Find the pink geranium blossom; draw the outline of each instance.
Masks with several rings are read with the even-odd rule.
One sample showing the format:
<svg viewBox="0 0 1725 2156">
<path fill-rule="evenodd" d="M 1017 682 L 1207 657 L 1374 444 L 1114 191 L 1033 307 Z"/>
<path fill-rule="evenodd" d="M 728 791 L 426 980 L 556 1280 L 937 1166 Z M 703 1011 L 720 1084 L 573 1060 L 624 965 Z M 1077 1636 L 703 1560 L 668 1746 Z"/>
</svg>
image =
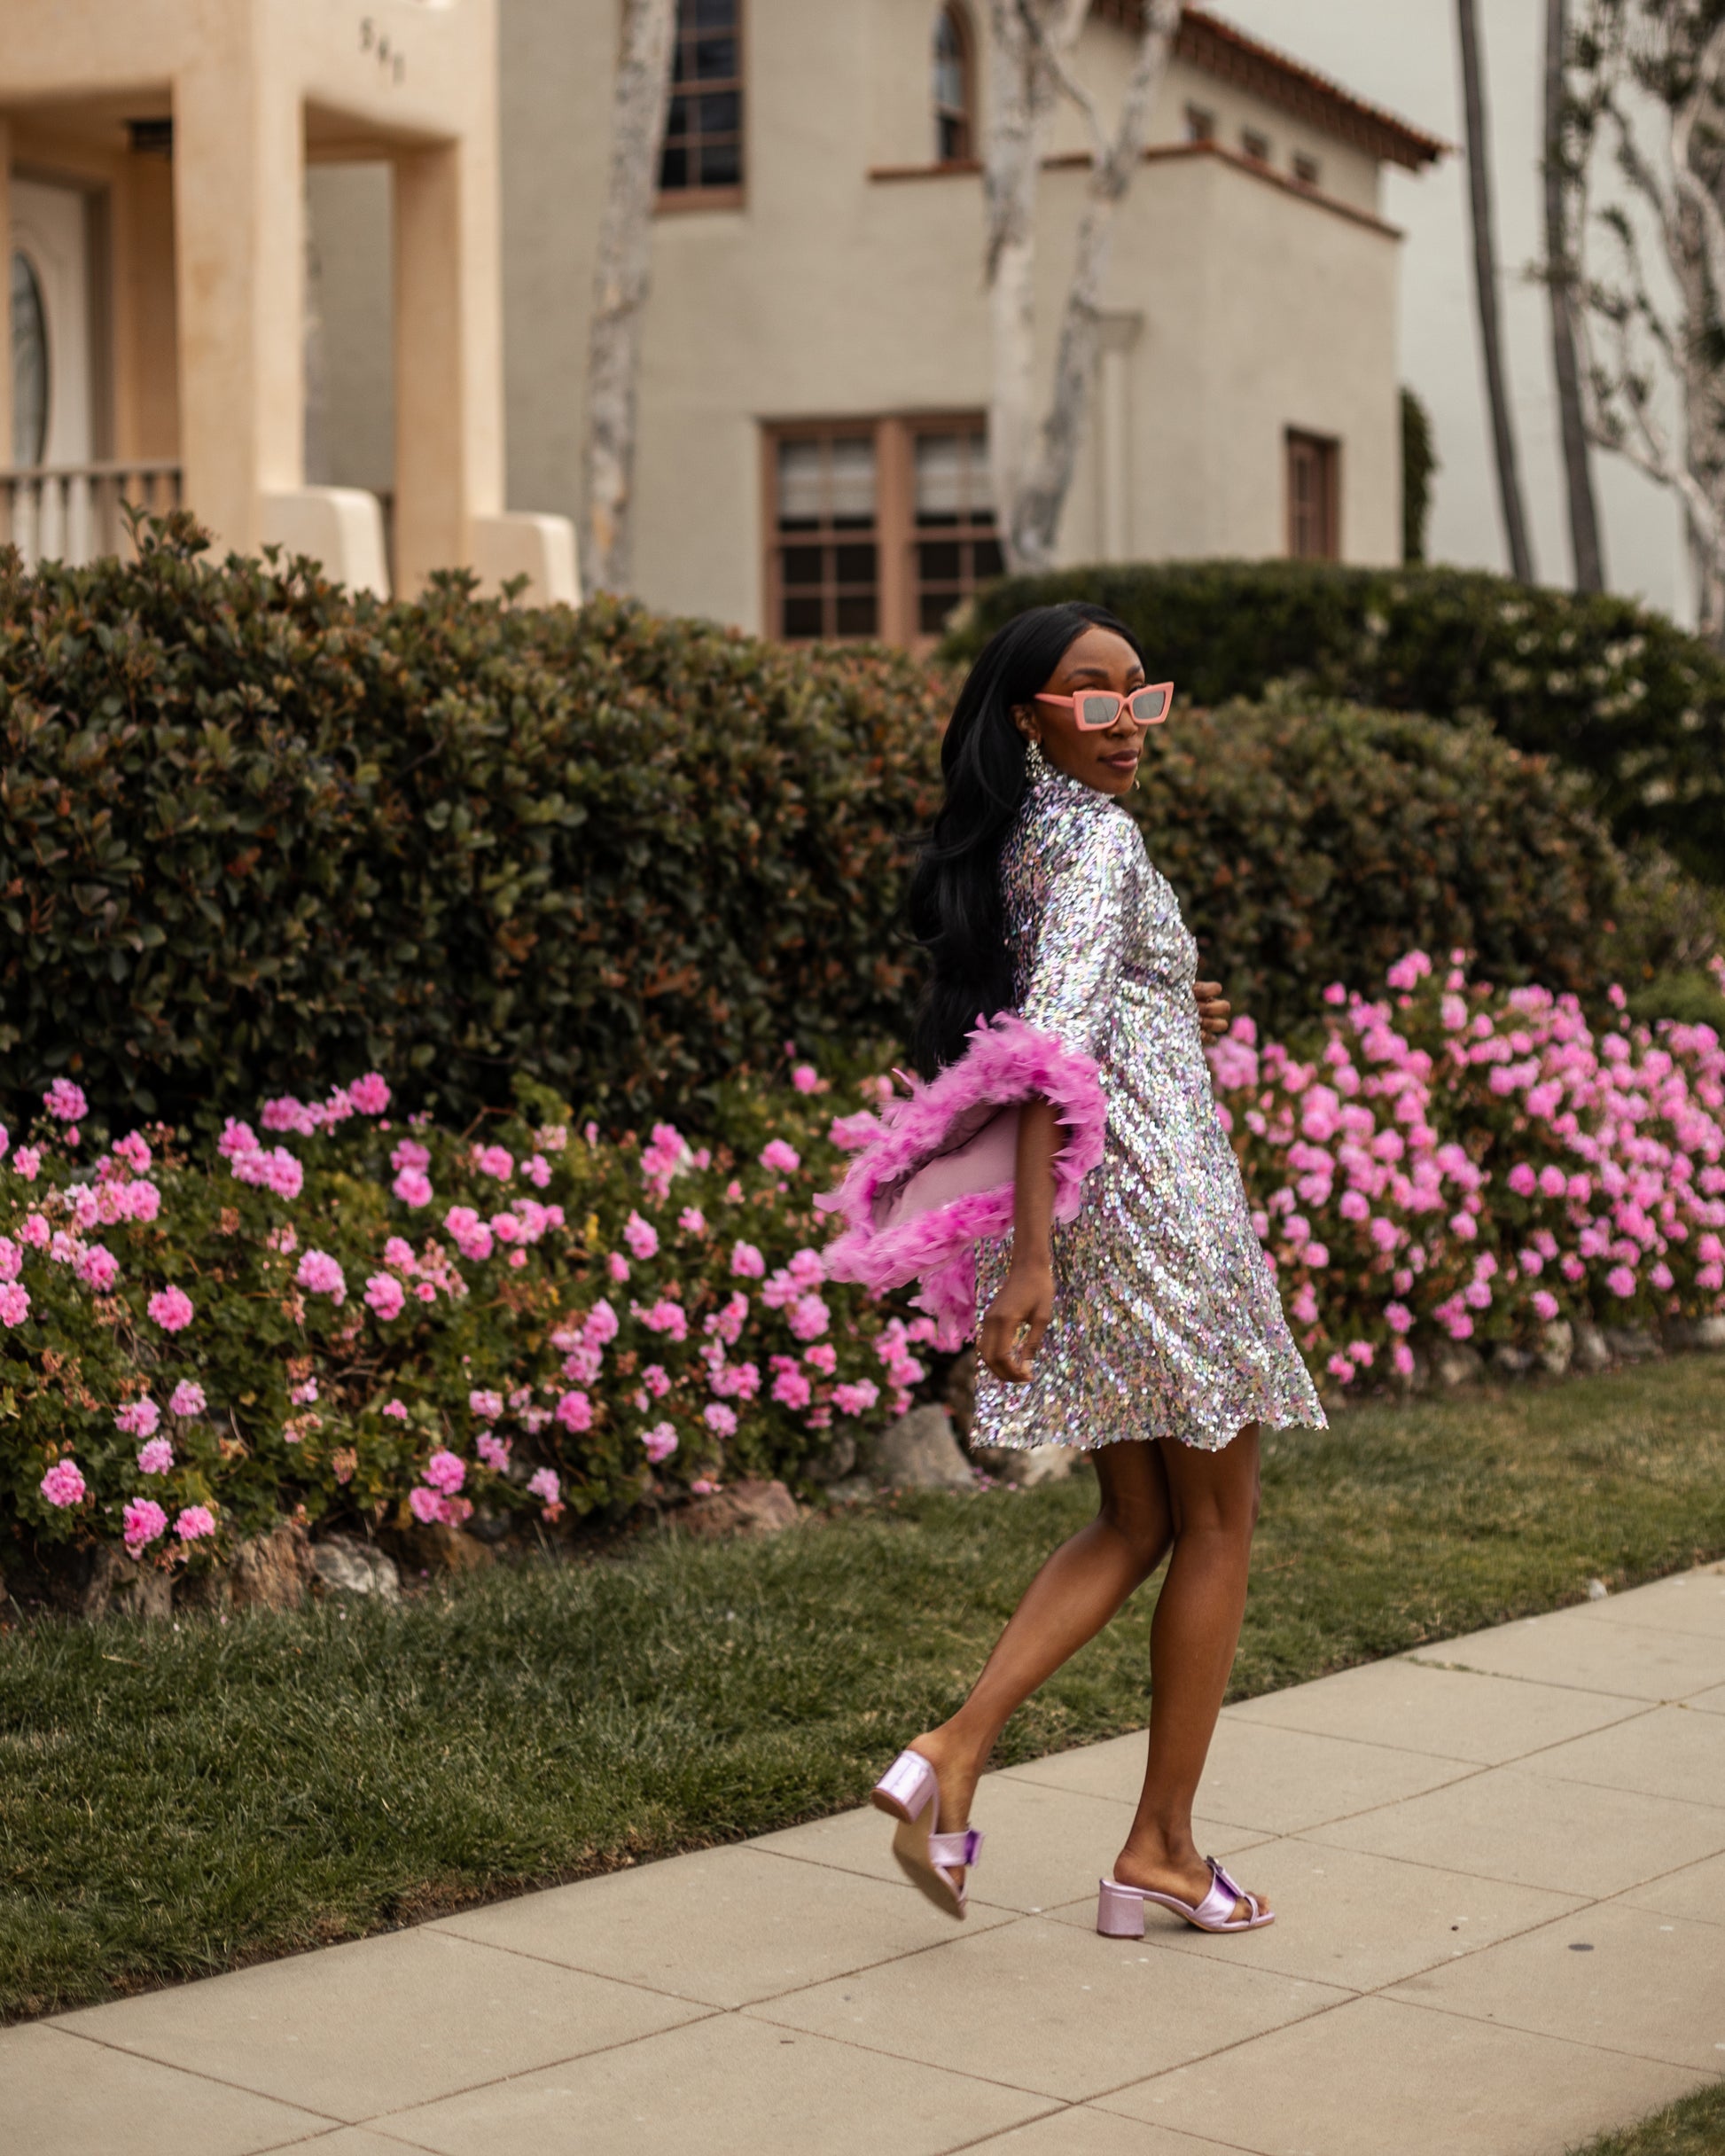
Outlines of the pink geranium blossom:
<svg viewBox="0 0 1725 2156">
<path fill-rule="evenodd" d="M 168 1515 L 160 1504 L 150 1498 L 139 1498 L 126 1504 L 122 1516 L 122 1530 L 127 1554 L 136 1559 L 146 1545 L 164 1535 L 168 1525 Z"/>
<path fill-rule="evenodd" d="M 62 1459 L 49 1468 L 41 1480 L 40 1493 L 48 1503 L 61 1510 L 80 1503 L 86 1494 L 86 1481 L 75 1463 L 69 1459 Z"/>
<path fill-rule="evenodd" d="M 175 1522 L 175 1534 L 186 1543 L 215 1535 L 215 1522 L 212 1512 L 203 1505 L 192 1505 L 183 1509 Z"/>
<path fill-rule="evenodd" d="M 707 1427 L 722 1437 L 728 1437 L 734 1434 L 738 1426 L 738 1419 L 734 1410 L 721 1402 L 714 1402 L 708 1404 L 703 1411 L 703 1419 Z"/>
<path fill-rule="evenodd" d="M 788 1143 L 782 1139 L 775 1138 L 769 1143 L 759 1156 L 761 1165 L 776 1173 L 789 1174 L 797 1170 L 800 1164 L 800 1157 Z"/>
<path fill-rule="evenodd" d="M 170 1413 L 178 1418 L 188 1418 L 201 1415 L 207 1406 L 207 1397 L 203 1387 L 195 1380 L 182 1379 L 176 1385 L 168 1402 Z"/>
<path fill-rule="evenodd" d="M 295 1277 L 298 1285 L 310 1293 L 328 1294 L 338 1307 L 346 1298 L 345 1275 L 340 1263 L 332 1255 L 316 1249 L 308 1249 L 301 1257 Z"/>
<path fill-rule="evenodd" d="M 418 1486 L 410 1491 L 408 1499 L 410 1509 L 415 1519 L 423 1525 L 433 1524 L 438 1520 L 442 1501 L 438 1491 L 431 1488 Z"/>
<path fill-rule="evenodd" d="M 29 1293 L 20 1282 L 0 1283 L 0 1322 L 12 1328 L 21 1324 L 28 1316 L 30 1306 Z"/>
<path fill-rule="evenodd" d="M 654 1227 L 639 1215 L 638 1211 L 631 1210 L 623 1230 L 623 1237 L 632 1255 L 638 1261 L 645 1262 L 656 1254 L 659 1247 L 659 1236 Z"/>
<path fill-rule="evenodd" d="M 152 1294 L 146 1304 L 147 1315 L 167 1332 L 176 1333 L 190 1326 L 194 1317 L 194 1307 L 186 1293 L 177 1286 L 169 1286 Z"/>
<path fill-rule="evenodd" d="M 757 1247 L 748 1242 L 739 1240 L 734 1244 L 731 1259 L 731 1272 L 736 1277 L 745 1278 L 760 1278 L 764 1277 L 766 1269 L 763 1255 Z"/>
<path fill-rule="evenodd" d="M 105 1246 L 98 1243 L 88 1246 L 76 1261 L 74 1267 L 75 1275 L 82 1283 L 98 1293 L 105 1293 L 113 1287 L 118 1278 L 120 1270 L 118 1261 Z"/>
<path fill-rule="evenodd" d="M 641 1442 L 649 1460 L 657 1465 L 677 1450 L 678 1440 L 674 1426 L 667 1421 L 661 1421 L 643 1433 Z"/>
<path fill-rule="evenodd" d="M 347 1088 L 349 1098 L 355 1108 L 363 1114 L 376 1116 L 383 1114 L 387 1109 L 391 1099 L 391 1089 L 381 1074 L 374 1072 L 364 1074 Z"/>
<path fill-rule="evenodd" d="M 526 1487 L 529 1495 L 540 1500 L 549 1512 L 560 1510 L 560 1482 L 556 1472 L 549 1467 L 542 1467 L 530 1477 Z"/>
<path fill-rule="evenodd" d="M 394 1196 L 410 1208 L 418 1209 L 429 1204 L 434 1196 L 433 1186 L 421 1168 L 404 1166 L 395 1176 L 392 1186 Z"/>
<path fill-rule="evenodd" d="M 409 1409 L 399 1398 L 393 1398 L 384 1403 L 380 1411 L 385 1417 L 403 1422 L 409 1419 Z"/>
<path fill-rule="evenodd" d="M 388 1322 L 398 1316 L 405 1305 L 406 1292 L 401 1281 L 391 1273 L 378 1272 L 368 1276 L 363 1298 L 367 1305 L 382 1322 Z"/>
<path fill-rule="evenodd" d="M 501 1473 L 507 1470 L 511 1454 L 511 1440 L 499 1438 L 494 1432 L 488 1430 L 480 1433 L 475 1441 L 475 1449 L 482 1464 L 494 1472 Z"/>
<path fill-rule="evenodd" d="M 124 1434 L 148 1437 L 157 1430 L 160 1420 L 160 1410 L 153 1402 L 146 1397 L 133 1402 L 115 1414 L 115 1426 Z"/>
<path fill-rule="evenodd" d="M 48 1114 L 66 1122 L 75 1123 L 82 1121 L 88 1114 L 88 1101 L 82 1089 L 74 1082 L 63 1077 L 54 1079 L 43 1098 Z"/>
<path fill-rule="evenodd" d="M 424 1472 L 425 1480 L 443 1495 L 453 1495 L 463 1487 L 466 1472 L 465 1462 L 445 1448 L 432 1452 Z"/>
</svg>

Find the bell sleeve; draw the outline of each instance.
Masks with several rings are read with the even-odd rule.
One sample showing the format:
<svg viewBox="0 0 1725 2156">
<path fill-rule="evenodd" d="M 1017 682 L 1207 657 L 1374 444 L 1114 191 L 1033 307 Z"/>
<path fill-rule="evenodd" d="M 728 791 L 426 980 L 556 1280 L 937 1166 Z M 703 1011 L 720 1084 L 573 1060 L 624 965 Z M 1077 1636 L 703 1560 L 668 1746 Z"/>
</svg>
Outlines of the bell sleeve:
<svg viewBox="0 0 1725 2156">
<path fill-rule="evenodd" d="M 829 1277 L 860 1283 L 878 1295 L 921 1279 L 920 1303 L 940 1324 L 940 1346 L 958 1346 L 974 1325 L 974 1243 L 1009 1233 L 1013 1223 L 1018 1108 L 1044 1098 L 1054 1105 L 1063 1137 L 1055 1162 L 1054 1218 L 1069 1222 L 1080 1210 L 1084 1180 L 1103 1159 L 1107 1107 L 1098 1063 L 1107 1042 L 1124 958 L 1124 925 L 1137 833 L 1125 816 L 1097 816 L 1045 869 L 1020 1006 L 978 1022 L 961 1057 L 926 1084 L 911 1081 L 909 1094 L 889 1102 L 877 1118 L 850 1118 L 835 1136 L 861 1150 L 840 1187 L 816 1203 L 847 1223 L 824 1256 Z"/>
</svg>

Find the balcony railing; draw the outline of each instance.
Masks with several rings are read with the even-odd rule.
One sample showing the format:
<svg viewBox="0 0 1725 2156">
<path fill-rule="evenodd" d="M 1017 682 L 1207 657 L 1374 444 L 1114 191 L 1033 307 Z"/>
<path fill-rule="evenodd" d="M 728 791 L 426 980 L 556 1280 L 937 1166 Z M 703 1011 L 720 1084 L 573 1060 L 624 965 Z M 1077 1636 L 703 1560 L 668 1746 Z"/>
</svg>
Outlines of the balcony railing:
<svg viewBox="0 0 1725 2156">
<path fill-rule="evenodd" d="M 122 504 L 161 513 L 181 504 L 182 472 L 177 461 L 126 460 L 74 465 L 0 469 L 0 545 L 16 544 L 28 566 L 42 559 L 57 559 L 76 566 L 104 555 L 131 551 Z"/>
</svg>

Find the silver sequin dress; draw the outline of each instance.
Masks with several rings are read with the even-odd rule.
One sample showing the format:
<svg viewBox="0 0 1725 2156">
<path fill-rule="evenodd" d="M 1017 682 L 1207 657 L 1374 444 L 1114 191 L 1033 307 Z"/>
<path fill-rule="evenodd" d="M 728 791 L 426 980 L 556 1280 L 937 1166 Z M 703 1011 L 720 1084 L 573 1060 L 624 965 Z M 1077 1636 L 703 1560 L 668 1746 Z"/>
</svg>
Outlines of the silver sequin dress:
<svg viewBox="0 0 1725 2156">
<path fill-rule="evenodd" d="M 1108 1108 L 1104 1159 L 1087 1181 L 1078 1216 L 1052 1230 L 1055 1306 L 1030 1382 L 1010 1386 L 979 1368 L 974 1444 L 1017 1449 L 1053 1442 L 1089 1450 L 1118 1441 L 1171 1437 L 1207 1450 L 1222 1449 L 1245 1425 L 1324 1426 L 1325 1417 L 1284 1319 L 1273 1273 L 1254 1231 L 1238 1167 L 1217 1113 L 1193 995 L 1198 954 L 1172 888 L 1151 862 L 1136 824 L 1114 800 L 1057 771 L 1033 751 L 1032 781 L 1019 820 L 1003 850 L 1003 887 L 1019 1015 L 1031 1026 L 1097 1061 Z M 978 1324 L 1007 1273 L 1011 1235 L 977 1245 Z"/>
</svg>

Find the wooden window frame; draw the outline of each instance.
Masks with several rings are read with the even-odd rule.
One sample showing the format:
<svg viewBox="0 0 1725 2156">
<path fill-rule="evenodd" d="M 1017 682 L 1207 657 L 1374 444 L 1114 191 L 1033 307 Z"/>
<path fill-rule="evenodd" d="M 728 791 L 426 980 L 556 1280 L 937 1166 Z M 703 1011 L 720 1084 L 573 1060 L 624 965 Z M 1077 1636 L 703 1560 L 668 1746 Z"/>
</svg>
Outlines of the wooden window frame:
<svg viewBox="0 0 1725 2156">
<path fill-rule="evenodd" d="M 1270 138 L 1261 128 L 1246 127 L 1241 130 L 1241 154 L 1254 164 L 1268 166 L 1272 160 L 1273 145 Z"/>
<path fill-rule="evenodd" d="M 1215 111 L 1188 101 L 1183 107 L 1183 121 L 1186 145 L 1214 145 L 1217 142 Z"/>
<path fill-rule="evenodd" d="M 971 409 L 959 411 L 920 410 L 907 414 L 840 415 L 761 424 L 761 531 L 763 553 L 763 634 L 777 642 L 878 641 L 917 651 L 932 651 L 940 637 L 920 628 L 921 582 L 917 546 L 938 542 L 948 527 L 918 527 L 916 514 L 916 443 L 919 437 L 946 434 L 986 434 L 986 415 Z M 785 595 L 783 555 L 799 535 L 781 534 L 778 523 L 778 446 L 787 441 L 861 436 L 871 434 L 875 457 L 875 511 L 871 538 L 876 551 L 876 627 L 868 637 L 786 637 L 782 628 Z M 950 530 L 954 543 L 975 548 L 982 527 L 969 515 Z M 972 574 L 951 602 L 957 605 L 985 579 L 975 576 L 972 553 Z M 803 543 L 836 544 L 834 538 L 813 535 Z M 825 600 L 831 579 L 819 587 Z M 839 587 L 830 583 L 835 607 Z"/>
<path fill-rule="evenodd" d="M 1291 168 L 1294 183 L 1302 187 L 1316 189 L 1322 185 L 1322 163 L 1318 157 L 1308 152 L 1295 151 L 1291 160 Z"/>
<path fill-rule="evenodd" d="M 718 186 L 692 185 L 668 189 L 660 184 L 655 192 L 655 213 L 675 215 L 692 211 L 743 207 L 746 204 L 749 171 L 750 65 L 747 0 L 734 0 L 738 73 L 735 77 L 716 86 L 720 91 L 733 88 L 739 100 L 738 158 L 741 178 L 737 184 Z M 678 47 L 699 35 L 695 28 L 684 29 L 682 19 L 683 0 L 678 0 L 678 17 L 675 35 Z M 702 95 L 699 89 L 679 90 L 673 80 L 672 97 Z M 667 147 L 670 143 L 667 115 Z"/>
<path fill-rule="evenodd" d="M 1338 439 L 1289 426 L 1284 434 L 1284 475 L 1287 556 L 1295 559 L 1339 560 L 1341 551 L 1341 441 Z M 1317 477 L 1316 503 L 1311 518 L 1315 531 L 1307 531 L 1307 510 L 1300 499 L 1300 468 L 1303 462 Z"/>
<path fill-rule="evenodd" d="M 936 38 L 941 27 L 949 24 L 956 35 L 962 76 L 962 104 L 950 107 L 933 98 L 935 168 L 969 168 L 976 163 L 976 43 L 967 10 L 959 0 L 946 0 L 936 18 Z M 941 128 L 946 121 L 954 122 L 961 146 L 948 157 L 941 150 Z"/>
</svg>

